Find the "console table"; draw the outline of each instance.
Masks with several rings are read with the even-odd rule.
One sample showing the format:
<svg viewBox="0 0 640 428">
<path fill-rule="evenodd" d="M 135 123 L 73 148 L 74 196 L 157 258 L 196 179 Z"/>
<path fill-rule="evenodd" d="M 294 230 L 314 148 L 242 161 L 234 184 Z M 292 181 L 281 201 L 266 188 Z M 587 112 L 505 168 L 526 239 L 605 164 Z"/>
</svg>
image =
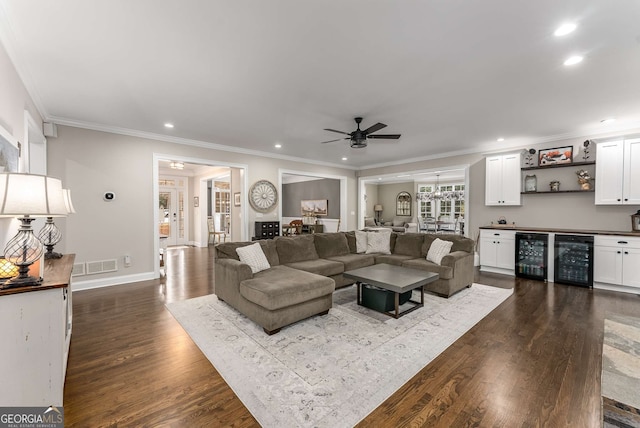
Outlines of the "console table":
<svg viewBox="0 0 640 428">
<path fill-rule="evenodd" d="M 3 355 L 0 367 L 0 402 L 4 406 L 63 406 L 63 391 L 72 327 L 72 297 L 70 288 L 71 274 L 75 256 L 66 254 L 60 259 L 51 259 L 44 261 L 43 285 L 13 288 L 0 290 L 0 341 L 3 345 Z"/>
</svg>

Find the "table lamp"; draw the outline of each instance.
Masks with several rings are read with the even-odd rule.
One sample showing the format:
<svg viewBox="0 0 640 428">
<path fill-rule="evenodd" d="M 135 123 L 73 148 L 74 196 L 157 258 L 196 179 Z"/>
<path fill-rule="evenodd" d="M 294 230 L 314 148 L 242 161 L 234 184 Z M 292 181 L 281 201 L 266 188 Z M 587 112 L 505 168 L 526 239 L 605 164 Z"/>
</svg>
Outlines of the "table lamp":
<svg viewBox="0 0 640 428">
<path fill-rule="evenodd" d="M 383 210 L 383 206 L 381 204 L 378 204 L 374 205 L 374 211 L 376 214 L 376 221 L 380 222 L 380 214 Z"/>
<path fill-rule="evenodd" d="M 38 234 L 38 238 L 47 249 L 45 255 L 45 259 L 57 259 L 62 257 L 62 254 L 53 251 L 54 246 L 59 243 L 62 237 L 62 234 L 59 229 L 55 224 L 52 217 L 48 217 L 45 224 Z M 62 189 L 65 206 L 67 214 L 76 213 L 72 203 L 69 189 Z"/>
<path fill-rule="evenodd" d="M 34 235 L 31 223 L 35 217 L 50 217 L 67 216 L 67 211 L 63 195 L 61 180 L 41 175 L 14 173 L 0 173 L 0 216 L 9 217 L 19 217 L 21 224 L 17 234 L 8 242 L 5 248 L 5 258 L 13 264 L 18 267 L 18 276 L 9 280 L 3 284 L 3 288 L 7 288 L 38 285 L 42 283 L 42 278 L 37 278 L 29 275 L 29 266 L 41 257 L 43 252 L 43 243 Z"/>
</svg>

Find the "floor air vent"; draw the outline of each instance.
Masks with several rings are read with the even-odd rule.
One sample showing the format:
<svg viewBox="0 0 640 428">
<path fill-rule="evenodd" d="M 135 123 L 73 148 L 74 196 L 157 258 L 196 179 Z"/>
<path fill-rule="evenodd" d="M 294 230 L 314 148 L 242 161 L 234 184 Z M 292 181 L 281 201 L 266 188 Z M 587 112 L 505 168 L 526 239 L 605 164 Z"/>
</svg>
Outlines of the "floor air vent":
<svg viewBox="0 0 640 428">
<path fill-rule="evenodd" d="M 96 274 L 100 273 L 117 271 L 117 259 L 112 259 L 110 260 L 96 261 L 90 262 L 86 262 L 86 274 Z"/>
<path fill-rule="evenodd" d="M 76 263 L 73 265 L 72 272 L 72 276 L 81 276 L 86 274 L 85 271 L 85 264 L 83 263 Z"/>
</svg>

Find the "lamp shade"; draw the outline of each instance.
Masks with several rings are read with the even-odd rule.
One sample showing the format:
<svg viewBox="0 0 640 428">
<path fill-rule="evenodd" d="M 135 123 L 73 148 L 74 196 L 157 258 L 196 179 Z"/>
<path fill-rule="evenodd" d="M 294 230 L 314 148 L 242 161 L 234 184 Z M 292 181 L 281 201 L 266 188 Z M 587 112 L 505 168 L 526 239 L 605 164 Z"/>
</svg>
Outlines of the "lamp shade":
<svg viewBox="0 0 640 428">
<path fill-rule="evenodd" d="M 375 204 L 377 205 L 374 205 L 374 211 L 383 211 L 383 206 L 379 204 Z"/>
<path fill-rule="evenodd" d="M 70 193 L 70 189 L 62 189 L 66 208 L 68 214 L 75 214 L 76 212 L 75 210 L 72 202 Z"/>
<path fill-rule="evenodd" d="M 13 173 L 2 173 L 0 177 L 0 216 L 19 216 L 26 215 L 34 217 L 53 217 L 66 216 L 68 211 L 62 189 L 62 182 L 58 179 L 41 175 Z"/>
</svg>

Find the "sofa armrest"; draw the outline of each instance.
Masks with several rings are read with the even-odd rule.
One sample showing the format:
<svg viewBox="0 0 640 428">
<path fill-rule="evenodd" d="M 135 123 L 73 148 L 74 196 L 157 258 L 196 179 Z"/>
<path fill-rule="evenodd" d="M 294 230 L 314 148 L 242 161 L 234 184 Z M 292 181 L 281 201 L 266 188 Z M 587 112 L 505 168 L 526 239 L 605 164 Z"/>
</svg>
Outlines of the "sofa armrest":
<svg viewBox="0 0 640 428">
<path fill-rule="evenodd" d="M 241 282 L 246 279 L 251 279 L 253 276 L 250 266 L 235 259 L 216 259 L 214 270 L 215 270 L 215 294 L 223 300 L 232 299 L 239 294 L 239 287 Z"/>
<path fill-rule="evenodd" d="M 405 231 L 411 233 L 418 233 L 418 224 L 416 223 L 405 223 Z"/>
<path fill-rule="evenodd" d="M 458 266 L 466 263 L 470 263 L 473 267 L 473 254 L 465 251 L 456 251 L 450 253 L 442 258 L 441 265 L 453 268 L 455 276 L 455 271 Z"/>
</svg>

